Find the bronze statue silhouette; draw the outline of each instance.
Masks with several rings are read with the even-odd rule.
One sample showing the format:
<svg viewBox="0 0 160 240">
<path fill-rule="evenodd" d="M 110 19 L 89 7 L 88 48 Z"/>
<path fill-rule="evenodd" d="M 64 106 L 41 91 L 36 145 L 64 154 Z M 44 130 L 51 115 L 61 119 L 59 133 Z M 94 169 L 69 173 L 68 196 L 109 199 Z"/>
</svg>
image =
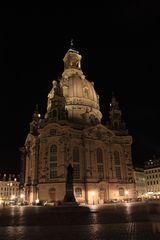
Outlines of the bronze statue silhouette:
<svg viewBox="0 0 160 240">
<path fill-rule="evenodd" d="M 67 183 L 73 184 L 73 168 L 71 164 L 69 164 L 67 168 Z"/>
<path fill-rule="evenodd" d="M 76 201 L 73 190 L 73 168 L 71 164 L 69 164 L 67 168 L 67 172 L 66 187 L 66 193 L 64 198 L 64 202 L 76 202 Z"/>
</svg>

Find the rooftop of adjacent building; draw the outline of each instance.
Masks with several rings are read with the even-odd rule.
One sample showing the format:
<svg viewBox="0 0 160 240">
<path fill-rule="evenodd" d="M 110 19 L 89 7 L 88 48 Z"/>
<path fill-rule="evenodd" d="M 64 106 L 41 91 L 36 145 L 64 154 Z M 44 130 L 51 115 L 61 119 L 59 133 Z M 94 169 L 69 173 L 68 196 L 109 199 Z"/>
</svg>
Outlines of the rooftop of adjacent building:
<svg viewBox="0 0 160 240">
<path fill-rule="evenodd" d="M 159 156 L 158 158 L 155 156 L 153 156 L 153 158 L 149 160 L 144 163 L 144 168 L 147 169 L 153 168 L 160 167 L 160 160 Z"/>
<path fill-rule="evenodd" d="M 12 174 L 0 173 L 0 181 L 19 181 L 20 179 L 20 175 L 18 174 Z"/>
<path fill-rule="evenodd" d="M 144 168 L 140 167 L 134 167 L 134 171 L 137 172 L 144 172 Z"/>
</svg>

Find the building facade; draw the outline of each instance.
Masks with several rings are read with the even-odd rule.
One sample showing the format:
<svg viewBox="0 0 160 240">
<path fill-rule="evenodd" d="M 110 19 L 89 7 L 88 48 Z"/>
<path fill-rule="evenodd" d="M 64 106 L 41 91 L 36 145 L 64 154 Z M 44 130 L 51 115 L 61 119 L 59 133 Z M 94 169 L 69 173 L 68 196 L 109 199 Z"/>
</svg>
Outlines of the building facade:
<svg viewBox="0 0 160 240">
<path fill-rule="evenodd" d="M 135 181 L 136 193 L 137 198 L 141 199 L 145 199 L 146 197 L 146 176 L 143 168 L 139 168 L 138 167 L 134 168 L 134 177 Z"/>
<path fill-rule="evenodd" d="M 0 205 L 2 205 L 6 204 L 6 205 L 10 204 L 14 204 L 18 202 L 19 198 L 19 175 L 11 174 L 0 174 Z"/>
<path fill-rule="evenodd" d="M 66 173 L 67 166 L 71 163 L 74 170 L 74 193 L 77 201 L 92 204 L 102 203 L 114 200 L 123 200 L 127 198 L 135 198 L 135 188 L 131 151 L 132 138 L 126 129 L 125 124 L 122 119 L 122 113 L 118 105 L 116 98 L 112 96 L 109 115 L 110 123 L 106 126 L 101 124 L 102 115 L 99 104 L 99 97 L 94 88 L 94 83 L 87 80 L 81 68 L 81 54 L 71 46 L 65 55 L 64 60 L 64 70 L 60 79 L 53 81 L 53 86 L 48 95 L 47 110 L 44 118 L 42 120 L 37 108 L 35 111 L 30 126 L 30 130 L 27 136 L 24 147 L 21 148 L 22 158 L 21 186 L 24 187 L 26 201 L 31 203 L 37 200 L 52 201 L 63 201 L 65 193 Z"/>
<path fill-rule="evenodd" d="M 153 158 L 148 161 L 145 162 L 145 168 L 146 182 L 146 187 L 147 191 L 146 193 L 146 197 L 151 198 L 155 198 L 159 199 L 160 197 L 160 159 Z"/>
</svg>

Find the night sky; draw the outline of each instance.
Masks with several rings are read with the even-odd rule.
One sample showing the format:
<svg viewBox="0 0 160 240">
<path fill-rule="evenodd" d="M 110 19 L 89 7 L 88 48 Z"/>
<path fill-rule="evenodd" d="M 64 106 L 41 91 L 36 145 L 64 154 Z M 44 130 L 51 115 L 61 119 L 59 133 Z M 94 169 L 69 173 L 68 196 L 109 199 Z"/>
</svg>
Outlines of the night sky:
<svg viewBox="0 0 160 240">
<path fill-rule="evenodd" d="M 151 158 L 154 154 L 160 157 L 160 111 L 159 88 L 158 84 L 160 79 L 160 52 L 159 48 L 160 40 L 159 34 L 160 26 L 160 15 L 158 6 L 152 6 L 146 2 L 142 4 L 121 5 L 112 7 L 92 8 L 74 8 L 26 9 L 0 9 L 0 59 L 1 63 L 0 80 L 1 87 L 0 102 L 1 113 L 0 164 L 0 172 L 5 172 L 18 173 L 20 169 L 20 160 L 19 147 L 23 146 L 29 129 L 29 125 L 36 104 L 39 104 L 40 113 L 44 116 L 46 110 L 47 96 L 52 86 L 52 80 L 60 77 L 63 70 L 63 58 L 70 46 L 70 39 L 74 38 L 74 45 L 79 51 L 82 56 L 82 69 L 87 79 L 94 82 L 96 90 L 100 97 L 101 110 L 103 114 L 103 121 L 104 125 L 108 120 L 109 104 L 113 91 L 118 101 L 128 128 L 129 132 L 133 137 L 133 162 L 138 166 L 143 166 L 143 162 Z"/>
</svg>

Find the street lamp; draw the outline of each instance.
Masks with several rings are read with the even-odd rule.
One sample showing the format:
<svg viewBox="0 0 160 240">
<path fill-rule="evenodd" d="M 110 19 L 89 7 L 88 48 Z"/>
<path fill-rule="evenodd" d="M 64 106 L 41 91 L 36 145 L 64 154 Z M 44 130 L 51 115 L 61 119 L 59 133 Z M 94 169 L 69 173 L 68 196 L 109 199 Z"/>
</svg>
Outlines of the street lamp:
<svg viewBox="0 0 160 240">
<path fill-rule="evenodd" d="M 22 192 L 20 195 L 20 204 L 23 205 L 24 201 L 24 194 Z"/>
<path fill-rule="evenodd" d="M 15 195 L 12 195 L 11 198 L 11 200 L 15 200 Z"/>
<path fill-rule="evenodd" d="M 126 199 L 128 202 L 128 197 L 129 191 L 127 190 L 125 191 Z"/>
<path fill-rule="evenodd" d="M 22 199 L 24 198 L 24 194 L 22 192 L 20 195 L 21 200 Z"/>
<path fill-rule="evenodd" d="M 39 199 L 38 198 L 35 200 L 36 204 L 40 203 L 39 202 Z"/>
<path fill-rule="evenodd" d="M 127 189 L 125 192 L 125 193 L 127 197 L 129 193 Z"/>
<path fill-rule="evenodd" d="M 94 206 L 94 200 L 95 192 L 93 190 L 92 192 L 91 195 L 92 193 L 93 204 Z"/>
</svg>

